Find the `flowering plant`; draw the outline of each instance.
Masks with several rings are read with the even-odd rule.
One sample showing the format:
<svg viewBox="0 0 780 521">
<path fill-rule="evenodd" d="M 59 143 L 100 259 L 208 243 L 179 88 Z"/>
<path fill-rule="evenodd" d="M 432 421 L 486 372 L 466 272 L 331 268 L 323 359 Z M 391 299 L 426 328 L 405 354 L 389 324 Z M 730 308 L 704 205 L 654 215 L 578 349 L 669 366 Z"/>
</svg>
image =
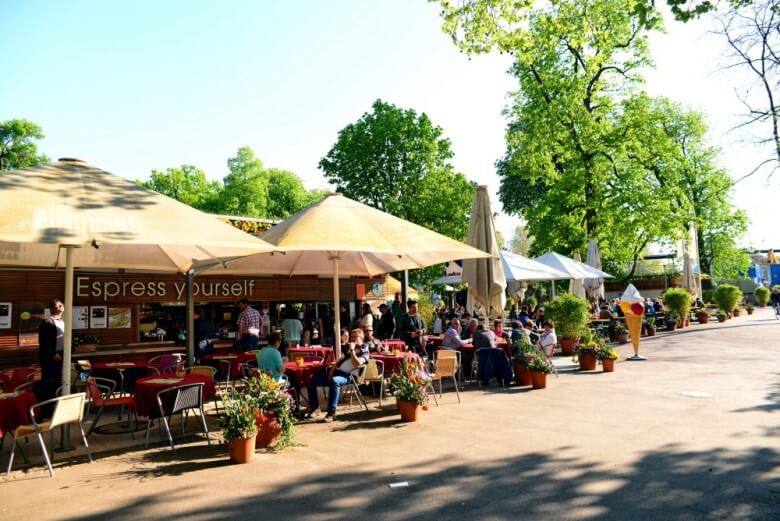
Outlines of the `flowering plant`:
<svg viewBox="0 0 780 521">
<path fill-rule="evenodd" d="M 223 429 L 223 436 L 227 440 L 247 439 L 257 434 L 256 422 L 253 410 L 253 405 L 247 397 L 239 394 L 238 396 L 228 399 L 225 404 L 225 411 L 221 421 Z"/>
<path fill-rule="evenodd" d="M 553 368 L 552 363 L 548 360 L 546 356 L 541 355 L 537 354 L 529 354 L 528 357 L 528 364 L 527 362 L 528 369 L 534 372 L 539 372 L 549 374 L 553 372 Z"/>
<path fill-rule="evenodd" d="M 261 373 L 247 381 L 247 399 L 260 414 L 269 414 L 274 415 L 282 428 L 281 435 L 274 447 L 282 448 L 291 444 L 293 440 L 293 433 L 294 421 L 292 415 L 294 404 L 292 398 L 273 377 L 265 373 Z"/>
<path fill-rule="evenodd" d="M 399 400 L 414 402 L 419 405 L 424 405 L 427 401 L 426 387 L 430 384 L 430 379 L 426 373 L 418 371 L 415 362 L 406 357 L 402 362 L 397 371 L 392 374 L 389 379 L 389 386 L 394 396 Z"/>
<path fill-rule="evenodd" d="M 590 354 L 598 356 L 602 348 L 601 344 L 597 342 L 592 340 L 590 342 L 578 345 L 575 349 L 575 352 L 579 354 Z"/>
<path fill-rule="evenodd" d="M 598 360 L 616 360 L 619 356 L 616 350 L 610 347 L 606 346 L 602 346 L 597 354 Z"/>
</svg>

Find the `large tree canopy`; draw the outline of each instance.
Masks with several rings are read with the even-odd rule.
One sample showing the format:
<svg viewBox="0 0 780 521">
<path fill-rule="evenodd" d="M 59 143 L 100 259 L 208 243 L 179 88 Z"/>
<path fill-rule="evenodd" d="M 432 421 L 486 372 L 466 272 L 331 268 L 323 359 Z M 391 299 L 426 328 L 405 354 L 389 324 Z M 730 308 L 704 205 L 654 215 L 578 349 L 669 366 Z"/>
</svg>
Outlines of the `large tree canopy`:
<svg viewBox="0 0 780 521">
<path fill-rule="evenodd" d="M 181 167 L 165 169 L 167 171 L 152 170 L 149 180 L 142 183 L 145 187 L 177 200 L 195 208 L 209 212 L 219 211 L 220 203 L 219 199 L 222 185 L 217 181 L 209 181 L 203 171 L 192 165 L 182 165 Z"/>
<path fill-rule="evenodd" d="M 44 137 L 41 127 L 31 121 L 23 119 L 12 119 L 0 122 L 0 171 L 24 168 L 49 162 L 49 158 L 38 152 L 36 141 Z"/>
</svg>

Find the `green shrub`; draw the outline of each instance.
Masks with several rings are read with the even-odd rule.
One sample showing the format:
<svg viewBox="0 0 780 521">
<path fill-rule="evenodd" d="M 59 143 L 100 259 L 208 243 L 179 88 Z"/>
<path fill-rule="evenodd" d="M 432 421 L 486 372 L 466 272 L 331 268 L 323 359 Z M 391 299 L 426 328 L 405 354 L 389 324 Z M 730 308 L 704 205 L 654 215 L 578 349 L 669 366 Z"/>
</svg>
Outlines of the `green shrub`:
<svg viewBox="0 0 780 521">
<path fill-rule="evenodd" d="M 556 298 L 545 307 L 545 317 L 553 320 L 555 324 L 555 329 L 560 336 L 567 339 L 578 338 L 587 325 L 589 316 L 588 311 L 588 301 L 572 294 L 562 294 Z"/>
<path fill-rule="evenodd" d="M 665 308 L 676 313 L 681 317 L 687 317 L 690 311 L 692 300 L 692 295 L 687 290 L 680 288 L 669 288 L 663 295 L 663 300 Z"/>
<path fill-rule="evenodd" d="M 770 296 L 770 290 L 764 286 L 760 286 L 755 289 L 754 295 L 758 303 L 762 305 L 766 305 L 769 300 Z"/>
<path fill-rule="evenodd" d="M 702 291 L 702 299 L 705 304 L 709 304 L 713 302 L 713 296 L 714 290 L 710 289 L 707 289 Z"/>
<path fill-rule="evenodd" d="M 523 305 L 524 305 L 528 306 L 529 310 L 533 311 L 536 306 L 538 302 L 536 298 L 533 295 L 529 296 L 523 301 Z"/>
<path fill-rule="evenodd" d="M 510 311 L 515 304 L 515 300 L 513 298 L 509 297 L 506 299 L 505 310 L 506 312 Z"/>
<path fill-rule="evenodd" d="M 738 287 L 727 284 L 721 284 L 715 291 L 713 295 L 714 300 L 718 307 L 726 313 L 730 313 L 735 309 L 742 298 L 742 292 Z"/>
</svg>

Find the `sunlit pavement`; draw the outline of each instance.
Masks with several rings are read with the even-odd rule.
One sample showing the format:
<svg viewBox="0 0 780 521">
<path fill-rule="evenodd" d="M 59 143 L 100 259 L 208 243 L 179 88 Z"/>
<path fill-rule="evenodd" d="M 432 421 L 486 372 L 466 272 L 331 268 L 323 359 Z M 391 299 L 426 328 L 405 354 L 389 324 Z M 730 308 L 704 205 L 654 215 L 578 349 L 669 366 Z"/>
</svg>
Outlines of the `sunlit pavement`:
<svg viewBox="0 0 780 521">
<path fill-rule="evenodd" d="M 401 424 L 392 404 L 364 413 L 346 408 L 334 424 L 308 423 L 297 428 L 298 445 L 279 453 L 259 452 L 252 465 L 230 465 L 225 447 L 193 437 L 174 454 L 157 444 L 155 450 L 99 454 L 96 464 L 63 460 L 55 468 L 56 476 L 49 479 L 42 466 L 13 472 L 9 481 L 0 483 L 0 519 L 262 519 L 484 519 L 507 520 L 532 519 L 779 519 L 780 511 L 780 325 L 769 308 L 721 324 L 695 325 L 676 333 L 642 341 L 641 351 L 648 361 L 617 363 L 615 373 L 567 373 L 549 377 L 547 390 L 466 386 L 461 405 L 447 388 L 438 408 L 433 405 L 416 424 Z M 620 346 L 626 356 L 631 346 Z"/>
</svg>

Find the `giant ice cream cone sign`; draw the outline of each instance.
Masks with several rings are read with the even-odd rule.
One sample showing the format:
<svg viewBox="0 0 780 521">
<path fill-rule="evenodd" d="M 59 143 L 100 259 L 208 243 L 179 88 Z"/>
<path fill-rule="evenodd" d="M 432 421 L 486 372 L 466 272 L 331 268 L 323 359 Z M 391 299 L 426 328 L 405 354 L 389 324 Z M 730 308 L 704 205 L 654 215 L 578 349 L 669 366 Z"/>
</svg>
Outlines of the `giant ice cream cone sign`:
<svg viewBox="0 0 780 521">
<path fill-rule="evenodd" d="M 645 310 L 644 305 L 644 299 L 633 285 L 629 284 L 621 297 L 621 301 L 620 306 L 625 316 L 635 356 L 629 357 L 629 360 L 641 360 L 645 358 L 639 356 L 639 349 L 643 316 Z"/>
</svg>

